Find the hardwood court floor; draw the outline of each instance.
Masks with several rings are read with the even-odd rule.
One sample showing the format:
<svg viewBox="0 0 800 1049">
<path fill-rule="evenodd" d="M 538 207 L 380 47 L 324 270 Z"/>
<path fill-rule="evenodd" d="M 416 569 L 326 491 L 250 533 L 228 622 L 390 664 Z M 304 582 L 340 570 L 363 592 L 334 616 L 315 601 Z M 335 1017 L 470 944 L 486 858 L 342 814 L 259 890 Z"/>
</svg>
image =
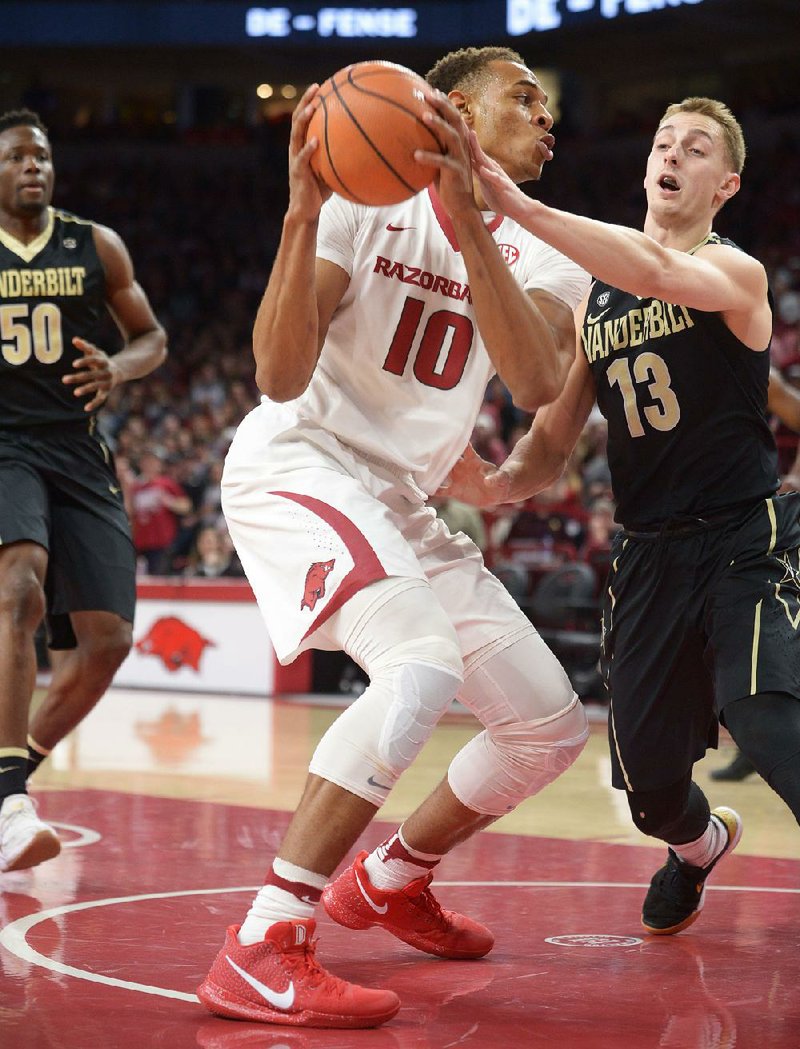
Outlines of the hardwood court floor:
<svg viewBox="0 0 800 1049">
<path fill-rule="evenodd" d="M 404 1003 L 397 1017 L 381 1030 L 354 1032 L 311 1031 L 216 1020 L 193 997 L 229 923 L 240 921 L 283 832 L 302 785 L 308 756 L 336 710 L 315 703 L 116 690 L 112 691 L 35 778 L 33 791 L 45 816 L 56 824 L 66 845 L 60 857 L 31 871 L 0 876 L 0 1046 L 4 1049 L 195 1049 L 434 1049 L 526 1046 L 565 1049 L 762 1049 L 798 1049 L 800 1037 L 800 829 L 768 788 L 756 777 L 729 786 L 708 781 L 707 769 L 726 763 L 730 750 L 711 755 L 697 770 L 712 802 L 733 805 L 746 820 L 742 844 L 713 876 L 702 917 L 692 928 L 672 938 L 647 937 L 638 925 L 642 896 L 664 852 L 631 829 L 624 799 L 609 788 L 604 726 L 598 723 L 579 762 L 548 790 L 445 859 L 436 880 L 441 901 L 487 922 L 498 937 L 493 953 L 480 962 L 448 962 L 426 957 L 377 930 L 353 934 L 320 917 L 320 958 L 344 977 L 395 989 Z M 363 843 L 378 842 L 428 791 L 475 726 L 467 717 L 452 717 L 440 727 L 414 767 L 404 776 Z"/>
</svg>

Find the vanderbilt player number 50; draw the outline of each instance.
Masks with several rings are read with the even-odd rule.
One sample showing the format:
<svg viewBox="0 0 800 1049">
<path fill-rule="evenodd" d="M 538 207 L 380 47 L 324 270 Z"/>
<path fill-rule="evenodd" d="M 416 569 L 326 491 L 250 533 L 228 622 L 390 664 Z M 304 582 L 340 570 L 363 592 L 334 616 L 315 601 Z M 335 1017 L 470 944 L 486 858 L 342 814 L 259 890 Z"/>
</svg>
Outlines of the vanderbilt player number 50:
<svg viewBox="0 0 800 1049">
<path fill-rule="evenodd" d="M 60 310 L 54 303 L 44 302 L 31 307 L 26 303 L 7 304 L 0 306 L 0 344 L 4 360 L 11 365 L 24 365 L 32 356 L 41 364 L 52 364 L 59 360 L 63 353 L 63 345 Z"/>
</svg>

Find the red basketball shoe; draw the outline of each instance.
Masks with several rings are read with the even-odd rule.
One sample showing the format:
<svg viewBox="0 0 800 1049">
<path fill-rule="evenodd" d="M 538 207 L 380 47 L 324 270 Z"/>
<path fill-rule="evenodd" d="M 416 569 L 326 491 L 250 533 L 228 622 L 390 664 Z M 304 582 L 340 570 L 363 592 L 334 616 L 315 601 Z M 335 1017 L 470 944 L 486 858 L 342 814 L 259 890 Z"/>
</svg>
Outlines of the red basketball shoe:
<svg viewBox="0 0 800 1049">
<path fill-rule="evenodd" d="M 393 991 L 366 988 L 340 979 L 323 968 L 315 959 L 314 920 L 280 922 L 270 927 L 261 943 L 248 946 L 240 945 L 237 938 L 238 927 L 228 927 L 225 943 L 197 992 L 200 1001 L 214 1014 L 235 1019 L 277 1024 L 326 1028 L 365 1028 L 377 1026 L 392 1018 L 399 1010 L 400 1000 Z"/>
<path fill-rule="evenodd" d="M 338 923 L 351 929 L 363 929 L 373 926 L 381 927 L 417 949 L 436 956 L 458 959 L 473 959 L 482 957 L 490 951 L 494 943 L 493 934 L 481 924 L 458 913 L 442 909 L 429 888 L 433 874 L 428 873 L 400 890 L 383 891 L 371 885 L 363 865 L 368 852 L 358 854 L 353 864 L 323 890 L 322 903 L 329 916 Z"/>
</svg>

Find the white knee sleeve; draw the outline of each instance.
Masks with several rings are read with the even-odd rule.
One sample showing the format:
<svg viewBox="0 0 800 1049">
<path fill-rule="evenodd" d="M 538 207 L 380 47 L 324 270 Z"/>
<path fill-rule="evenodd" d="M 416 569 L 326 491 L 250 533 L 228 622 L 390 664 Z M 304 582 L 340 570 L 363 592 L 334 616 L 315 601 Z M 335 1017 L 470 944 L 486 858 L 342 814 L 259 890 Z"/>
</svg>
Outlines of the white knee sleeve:
<svg viewBox="0 0 800 1049">
<path fill-rule="evenodd" d="M 366 671 L 371 679 L 368 688 L 333 724 L 317 746 L 309 770 L 380 807 L 402 772 L 412 763 L 455 696 L 463 680 L 462 658 L 453 627 L 425 584 L 402 591 L 376 610 L 375 614 L 358 624 L 347 644 L 347 651 Z"/>
<path fill-rule="evenodd" d="M 534 795 L 564 772 L 578 757 L 588 737 L 588 725 L 584 709 L 577 696 L 573 695 L 572 700 L 566 708 L 550 716 L 533 721 L 512 723 L 485 730 L 467 744 L 453 759 L 448 774 L 449 784 L 457 798 L 467 807 L 482 814 L 499 816 L 511 811 L 524 799 Z"/>
</svg>

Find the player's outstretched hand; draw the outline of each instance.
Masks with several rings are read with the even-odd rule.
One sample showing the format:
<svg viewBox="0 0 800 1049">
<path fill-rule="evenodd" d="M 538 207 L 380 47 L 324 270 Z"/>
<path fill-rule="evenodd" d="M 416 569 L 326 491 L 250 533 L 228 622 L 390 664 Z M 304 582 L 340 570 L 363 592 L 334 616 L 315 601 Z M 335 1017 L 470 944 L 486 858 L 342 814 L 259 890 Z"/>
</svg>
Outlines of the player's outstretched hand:
<svg viewBox="0 0 800 1049">
<path fill-rule="evenodd" d="M 477 507 L 487 509 L 508 501 L 510 496 L 511 477 L 504 469 L 482 459 L 471 445 L 467 446 L 445 481 L 435 494 L 441 498 L 452 498 Z"/>
<path fill-rule="evenodd" d="M 80 337 L 74 337 L 71 343 L 84 355 L 73 362 L 75 373 L 65 375 L 62 380 L 66 384 L 75 386 L 74 393 L 76 397 L 86 396 L 90 398 L 84 406 L 84 411 L 89 412 L 99 408 L 106 400 L 110 392 L 122 379 L 113 359 L 101 349 Z"/>
<path fill-rule="evenodd" d="M 315 175 L 310 163 L 313 154 L 320 144 L 315 136 L 306 141 L 308 127 L 314 112 L 314 107 L 310 104 L 320 89 L 318 84 L 312 84 L 304 93 L 293 113 L 289 147 L 289 177 L 290 199 L 289 211 L 293 210 L 298 217 L 313 221 L 318 215 L 324 201 L 330 197 L 332 191 Z"/>
</svg>

